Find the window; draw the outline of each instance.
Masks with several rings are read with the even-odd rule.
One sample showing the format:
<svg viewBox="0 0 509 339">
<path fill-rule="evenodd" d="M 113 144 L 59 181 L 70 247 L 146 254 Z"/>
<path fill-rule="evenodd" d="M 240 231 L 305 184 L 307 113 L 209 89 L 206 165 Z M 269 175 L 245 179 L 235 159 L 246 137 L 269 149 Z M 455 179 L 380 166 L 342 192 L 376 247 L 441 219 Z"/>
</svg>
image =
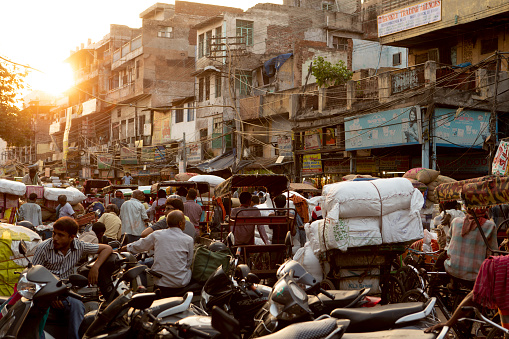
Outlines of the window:
<svg viewBox="0 0 509 339">
<path fill-rule="evenodd" d="M 205 79 L 205 100 L 209 100 L 210 98 L 210 76 L 206 76 Z"/>
<path fill-rule="evenodd" d="M 199 36 L 198 47 L 198 58 L 200 58 L 204 56 L 204 42 L 205 44 L 204 38 L 205 40 L 204 34 L 200 34 Z"/>
<path fill-rule="evenodd" d="M 118 73 L 114 73 L 110 78 L 109 76 L 109 89 L 112 90 L 113 90 L 119 87 L 119 77 Z"/>
<path fill-rule="evenodd" d="M 142 135 L 144 134 L 145 116 L 146 115 L 142 115 L 138 117 L 138 128 L 137 133 L 138 135 Z"/>
<path fill-rule="evenodd" d="M 205 51 L 205 55 L 209 56 L 211 51 L 212 37 L 212 30 L 211 30 L 207 32 L 206 33 L 206 42 L 205 40 L 206 46 Z"/>
<path fill-rule="evenodd" d="M 236 23 L 236 36 L 238 37 L 242 37 L 239 42 L 244 43 L 248 46 L 252 46 L 253 44 L 253 21 L 237 20 Z"/>
<path fill-rule="evenodd" d="M 140 73 L 140 60 L 137 60 L 136 63 L 136 79 L 139 79 Z"/>
<path fill-rule="evenodd" d="M 187 122 L 194 121 L 194 110 L 193 103 L 188 103 L 187 114 Z"/>
<path fill-rule="evenodd" d="M 175 112 L 175 123 L 180 123 L 184 121 L 183 116 L 184 118 L 184 110 L 182 105 L 178 106 L 177 105 Z"/>
<path fill-rule="evenodd" d="M 238 90 L 240 95 L 249 95 L 251 92 L 252 76 L 250 73 L 244 72 L 240 72 L 236 74 L 235 82 L 235 86 L 236 90 Z"/>
<path fill-rule="evenodd" d="M 327 11 L 333 11 L 334 9 L 334 4 L 332 3 L 327 2 L 323 2 L 322 5 L 322 10 Z"/>
<path fill-rule="evenodd" d="M 396 66 L 401 65 L 401 52 L 393 54 L 393 66 Z"/>
<path fill-rule="evenodd" d="M 199 78 L 198 100 L 200 102 L 202 102 L 204 97 L 204 78 Z"/>
<path fill-rule="evenodd" d="M 498 50 L 498 37 L 493 37 L 493 38 L 482 40 L 481 41 L 481 54 L 486 54 L 491 53 L 497 50 Z"/>
<path fill-rule="evenodd" d="M 348 50 L 348 38 L 333 36 L 333 48 L 337 50 L 346 51 Z"/>
<path fill-rule="evenodd" d="M 215 76 L 215 96 L 216 98 L 221 97 L 221 81 L 222 79 L 220 74 L 218 72 Z"/>
<path fill-rule="evenodd" d="M 215 44 L 215 46 L 213 46 L 212 51 L 221 51 L 222 49 L 220 45 L 223 43 L 223 40 L 219 38 L 223 37 L 222 36 L 222 26 L 220 26 L 215 29 L 215 38 L 217 38 L 213 40 L 213 44 Z"/>
<path fill-rule="evenodd" d="M 172 30 L 173 30 L 172 27 L 160 27 L 158 33 L 157 37 L 171 38 L 173 37 Z"/>
<path fill-rule="evenodd" d="M 120 118 L 121 116 L 121 109 L 117 109 L 117 118 Z"/>
</svg>

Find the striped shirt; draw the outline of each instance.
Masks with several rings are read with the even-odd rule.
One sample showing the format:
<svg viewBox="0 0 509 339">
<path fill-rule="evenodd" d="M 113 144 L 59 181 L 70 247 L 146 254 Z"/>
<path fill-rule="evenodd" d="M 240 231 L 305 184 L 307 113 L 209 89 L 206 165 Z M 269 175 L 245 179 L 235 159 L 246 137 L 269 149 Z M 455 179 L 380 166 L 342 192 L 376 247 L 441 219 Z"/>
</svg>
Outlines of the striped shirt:
<svg viewBox="0 0 509 339">
<path fill-rule="evenodd" d="M 75 266 L 83 255 L 92 254 L 96 254 L 100 248 L 98 244 L 87 243 L 73 238 L 69 249 L 65 255 L 60 251 L 54 250 L 53 240 L 50 238 L 38 245 L 35 252 L 33 262 L 34 265 L 42 265 L 61 279 L 67 279 L 73 272 Z"/>
</svg>

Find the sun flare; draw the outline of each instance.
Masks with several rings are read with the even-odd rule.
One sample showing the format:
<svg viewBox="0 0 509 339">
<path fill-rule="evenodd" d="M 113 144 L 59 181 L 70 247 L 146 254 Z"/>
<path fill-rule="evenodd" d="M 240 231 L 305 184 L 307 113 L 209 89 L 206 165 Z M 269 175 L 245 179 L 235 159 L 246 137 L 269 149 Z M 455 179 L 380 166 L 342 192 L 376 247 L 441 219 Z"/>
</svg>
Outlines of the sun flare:
<svg viewBox="0 0 509 339">
<path fill-rule="evenodd" d="M 33 89 L 40 89 L 52 95 L 58 96 L 68 89 L 73 86 L 73 74 L 70 65 L 66 63 L 61 63 L 52 65 L 41 72 L 34 71 L 29 74 L 27 78 L 27 81 Z"/>
</svg>

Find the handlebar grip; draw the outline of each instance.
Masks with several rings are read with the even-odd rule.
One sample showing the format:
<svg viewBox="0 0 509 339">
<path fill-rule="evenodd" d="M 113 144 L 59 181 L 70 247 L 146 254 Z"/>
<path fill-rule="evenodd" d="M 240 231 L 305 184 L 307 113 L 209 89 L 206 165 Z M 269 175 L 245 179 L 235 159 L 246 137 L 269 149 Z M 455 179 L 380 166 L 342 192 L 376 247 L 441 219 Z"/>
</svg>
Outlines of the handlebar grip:
<svg viewBox="0 0 509 339">
<path fill-rule="evenodd" d="M 85 298 L 84 297 L 70 290 L 68 290 L 67 293 L 68 296 L 81 301 Z"/>
<path fill-rule="evenodd" d="M 323 294 L 330 299 L 333 300 L 335 299 L 335 296 L 331 294 L 322 288 L 321 289 L 320 287 L 319 292 Z"/>
<path fill-rule="evenodd" d="M 251 289 L 258 297 L 262 297 L 263 295 L 263 293 L 262 293 L 256 289 L 257 288 L 253 285 L 251 285 L 250 289 L 251 287 Z"/>
<path fill-rule="evenodd" d="M 144 270 L 147 272 L 147 273 L 157 278 L 162 278 L 163 276 L 163 275 L 151 269 Z"/>
</svg>

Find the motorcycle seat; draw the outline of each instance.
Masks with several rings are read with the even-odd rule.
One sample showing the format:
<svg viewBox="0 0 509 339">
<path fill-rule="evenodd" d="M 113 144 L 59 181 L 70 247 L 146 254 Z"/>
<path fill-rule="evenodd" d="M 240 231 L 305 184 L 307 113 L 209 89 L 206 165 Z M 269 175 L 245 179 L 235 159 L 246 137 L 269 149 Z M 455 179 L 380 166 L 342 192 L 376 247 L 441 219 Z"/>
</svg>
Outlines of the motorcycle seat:
<svg viewBox="0 0 509 339">
<path fill-rule="evenodd" d="M 370 333 L 345 333 L 341 339 L 403 339 L 432 339 L 436 338 L 436 334 L 432 333 L 426 333 L 422 330 L 412 329 L 393 329 L 395 330 L 390 330 L 374 332 Z"/>
<path fill-rule="evenodd" d="M 297 338 L 302 339 L 321 338 L 325 337 L 331 333 L 339 327 L 344 327 L 344 322 L 338 320 L 333 318 L 329 318 L 321 320 L 314 321 L 310 321 L 299 323 L 293 324 L 279 331 L 269 335 L 262 337 L 268 339 Z"/>
<path fill-rule="evenodd" d="M 184 303 L 185 299 L 182 297 L 168 297 L 170 298 L 159 299 L 154 301 L 151 306 L 147 311 L 150 311 L 153 315 L 157 317 L 161 312 L 171 308 L 175 307 Z"/>
<path fill-rule="evenodd" d="M 340 319 L 349 319 L 351 323 L 348 328 L 348 332 L 367 332 L 384 330 L 393 327 L 397 320 L 407 315 L 423 311 L 425 307 L 425 304 L 421 302 L 412 302 L 408 303 L 401 303 L 369 308 L 338 308 L 331 312 L 331 316 Z"/>
<path fill-rule="evenodd" d="M 321 305 L 323 303 L 325 307 L 341 308 L 346 306 L 353 302 L 359 295 L 361 291 L 355 290 L 351 291 L 335 290 L 326 291 L 331 294 L 335 297 L 333 300 L 324 295 L 325 294 L 320 293 L 316 296 L 314 295 L 310 295 L 308 301 L 310 307 L 312 308 L 312 305 L 319 304 Z"/>
</svg>

